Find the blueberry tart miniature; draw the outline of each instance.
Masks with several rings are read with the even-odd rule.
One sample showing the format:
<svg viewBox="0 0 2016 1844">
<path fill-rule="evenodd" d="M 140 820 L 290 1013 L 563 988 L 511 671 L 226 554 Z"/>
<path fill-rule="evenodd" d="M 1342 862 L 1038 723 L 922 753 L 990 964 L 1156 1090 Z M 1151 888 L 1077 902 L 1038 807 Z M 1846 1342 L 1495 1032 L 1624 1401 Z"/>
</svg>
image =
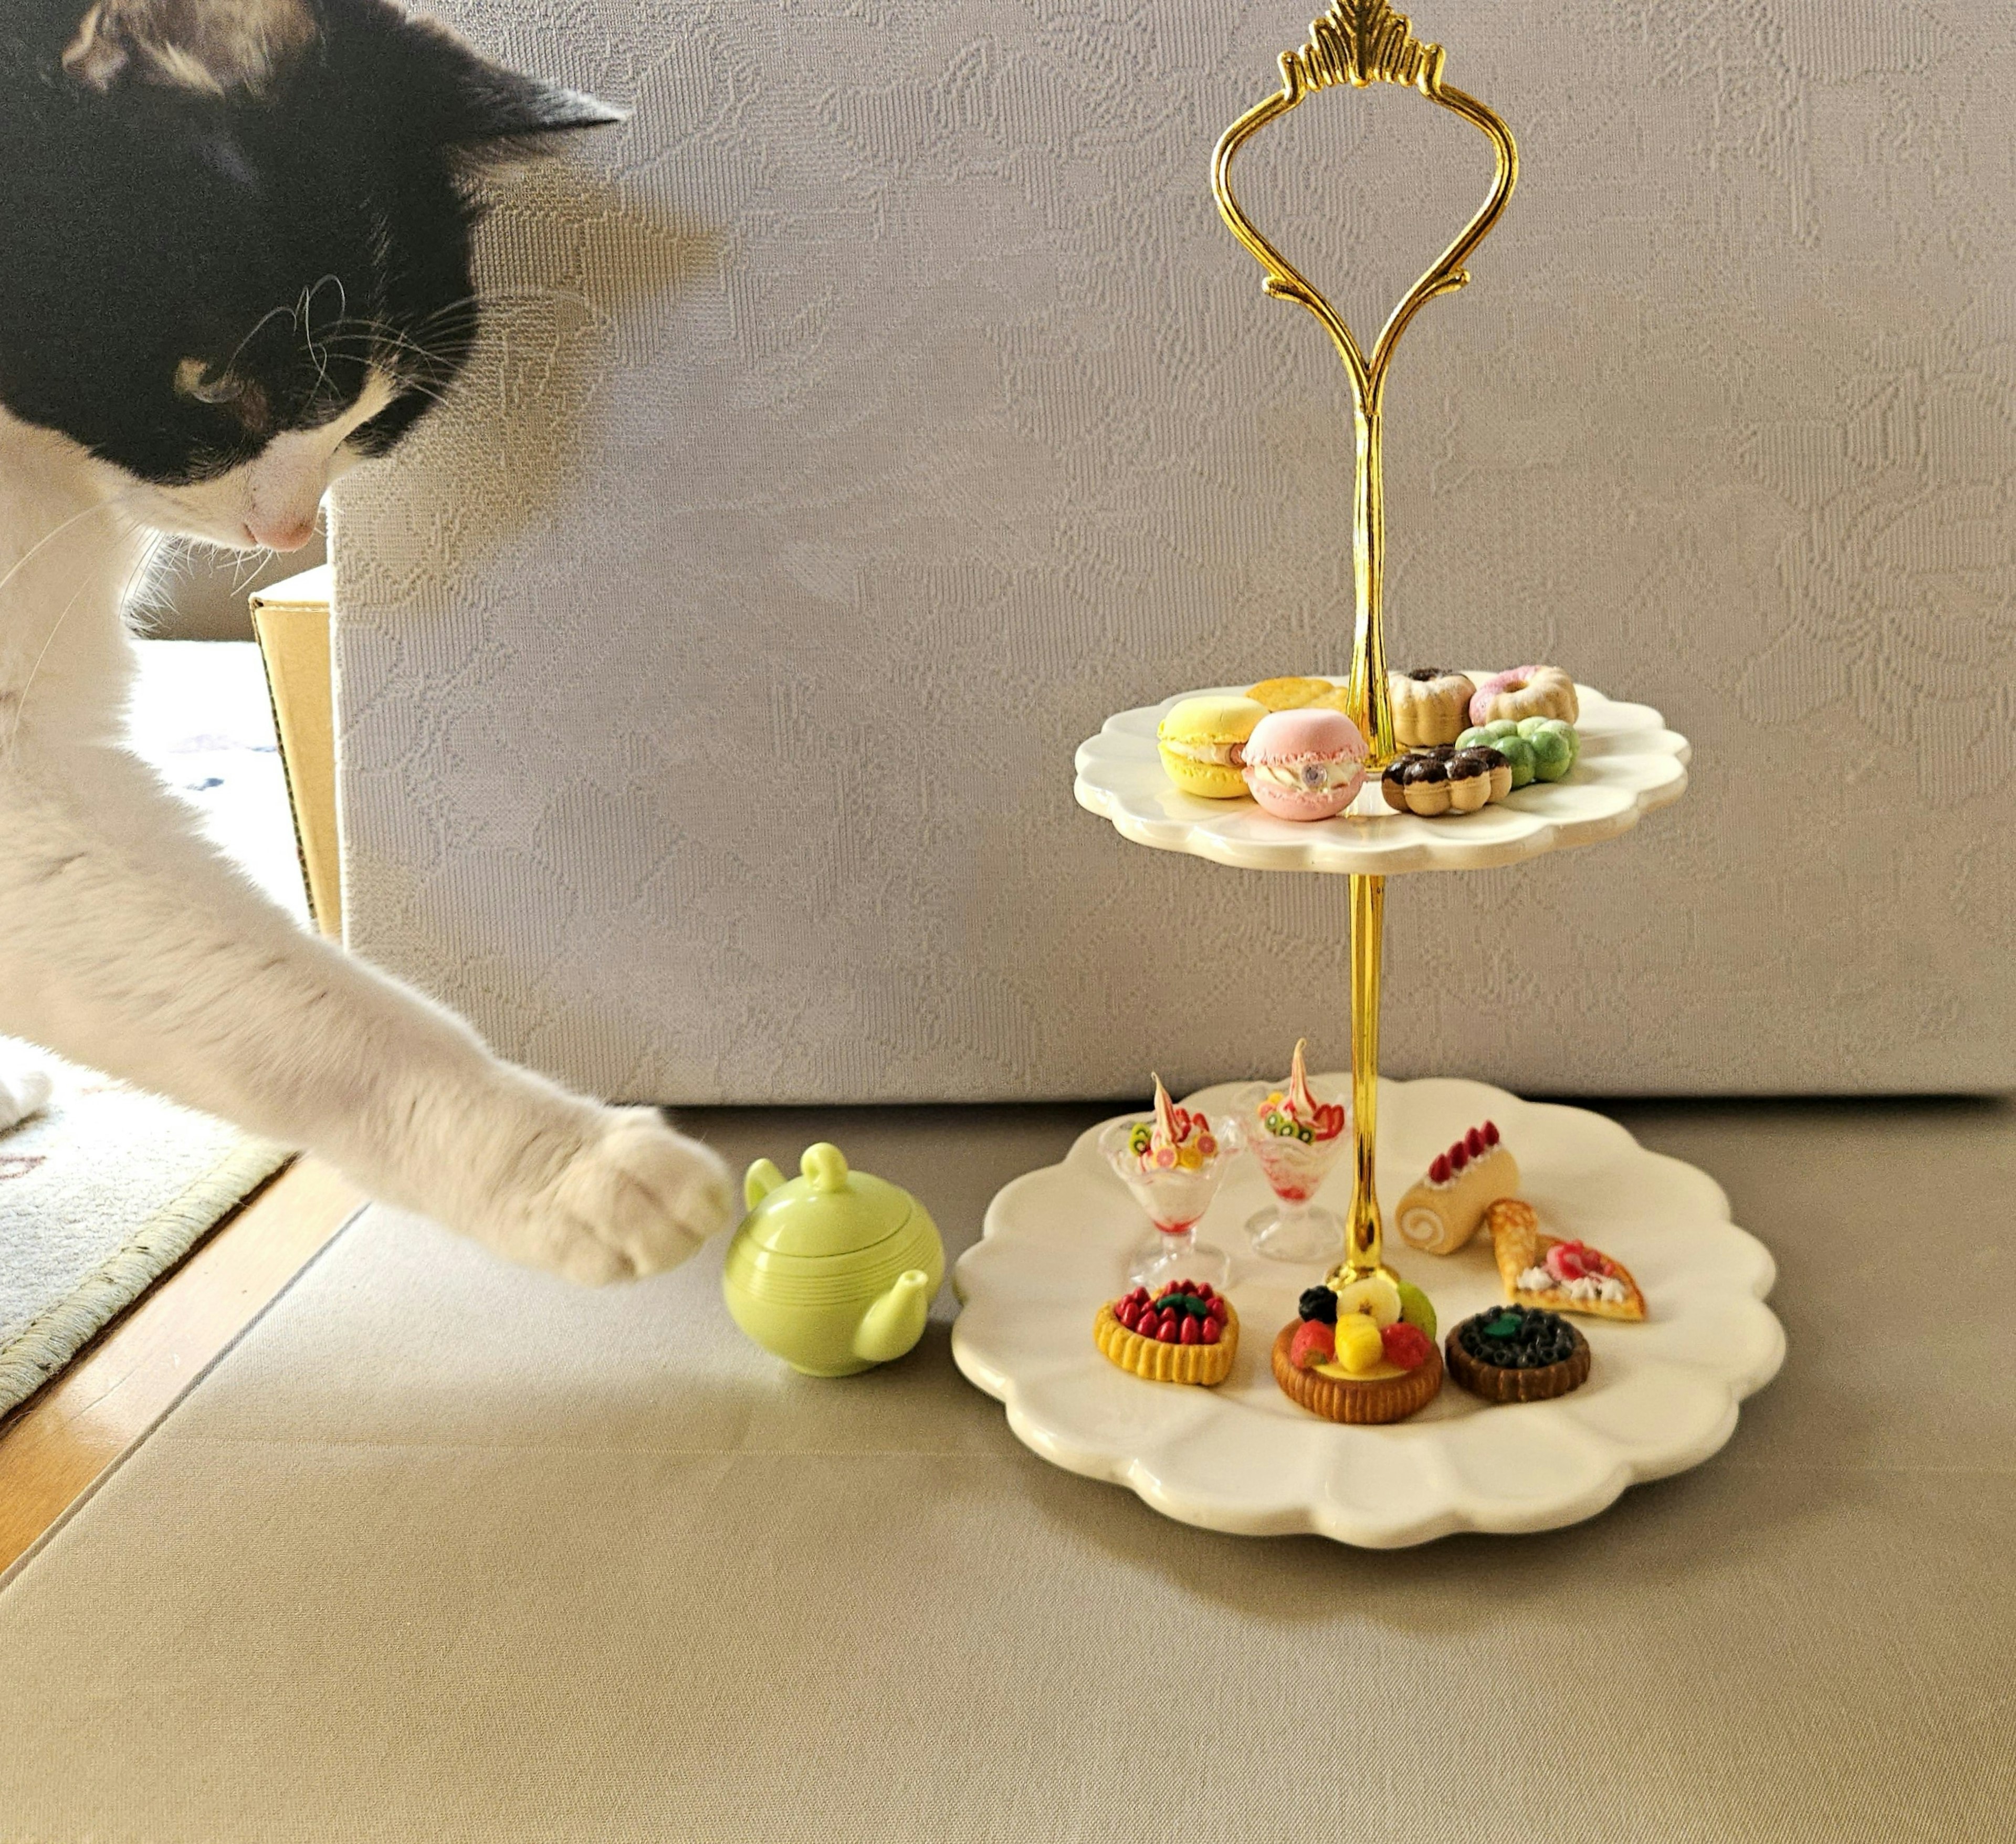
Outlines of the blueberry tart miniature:
<svg viewBox="0 0 2016 1844">
<path fill-rule="evenodd" d="M 1449 1374 L 1466 1389 L 1489 1401 L 1501 1403 L 1535 1402 L 1562 1396 L 1579 1387 L 1589 1376 L 1591 1349 L 1581 1332 L 1556 1313 L 1514 1305 L 1486 1310 L 1460 1323 L 1445 1344 Z"/>
<path fill-rule="evenodd" d="M 1179 1280 L 1152 1294 L 1143 1286 L 1100 1308 L 1094 1324 L 1094 1340 L 1103 1355 L 1120 1368 L 1149 1380 L 1211 1387 L 1222 1382 L 1231 1371 L 1238 1343 L 1238 1319 L 1228 1299 L 1208 1284 Z"/>
<path fill-rule="evenodd" d="M 1278 1386 L 1299 1406 L 1334 1421 L 1363 1426 L 1397 1421 L 1424 1407 L 1440 1390 L 1443 1374 L 1432 1306 L 1420 1289 L 1376 1273 L 1335 1292 L 1326 1286 L 1311 1288 L 1301 1295 L 1298 1320 L 1281 1328 L 1273 1349 L 1272 1367 Z"/>
</svg>

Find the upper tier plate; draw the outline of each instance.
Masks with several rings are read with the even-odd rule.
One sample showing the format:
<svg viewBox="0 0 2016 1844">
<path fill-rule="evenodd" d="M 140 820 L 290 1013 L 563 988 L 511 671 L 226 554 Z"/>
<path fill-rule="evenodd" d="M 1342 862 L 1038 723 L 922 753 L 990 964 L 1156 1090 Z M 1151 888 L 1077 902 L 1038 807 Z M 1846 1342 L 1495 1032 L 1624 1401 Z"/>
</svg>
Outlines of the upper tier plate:
<svg viewBox="0 0 2016 1844">
<path fill-rule="evenodd" d="M 1650 706 L 1614 701 L 1579 684 L 1581 751 L 1574 771 L 1561 783 L 1531 785 L 1473 814 L 1429 819 L 1391 812 L 1375 781 L 1369 783 L 1349 815 L 1321 823 L 1298 823 L 1266 816 L 1251 799 L 1217 801 L 1183 794 L 1161 768 L 1155 736 L 1161 718 L 1183 696 L 1114 715 L 1076 753 L 1076 799 L 1135 842 L 1249 869 L 1384 875 L 1420 870 L 1479 870 L 1517 862 L 1561 848 L 1600 842 L 1630 829 L 1643 813 L 1676 800 L 1687 787 L 1690 745 Z"/>
</svg>

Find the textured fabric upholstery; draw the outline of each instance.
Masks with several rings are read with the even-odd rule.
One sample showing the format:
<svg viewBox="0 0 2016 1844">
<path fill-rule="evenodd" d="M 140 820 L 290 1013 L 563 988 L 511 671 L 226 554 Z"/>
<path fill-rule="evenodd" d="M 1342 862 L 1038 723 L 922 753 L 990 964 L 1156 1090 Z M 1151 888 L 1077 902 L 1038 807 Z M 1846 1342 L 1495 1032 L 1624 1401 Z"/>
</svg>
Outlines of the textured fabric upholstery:
<svg viewBox="0 0 2016 1844">
<path fill-rule="evenodd" d="M 347 912 L 354 944 L 471 1013 L 504 1050 L 607 1092 L 668 1100 L 1046 1096 L 1139 1091 L 1151 1061 L 1176 1086 L 1281 1064 L 1298 1032 L 1344 1051 L 1344 884 L 1240 873 L 1132 848 L 1071 803 L 1071 749 L 1111 711 L 1190 687 L 1345 664 L 1349 614 L 1348 398 L 1328 345 L 1223 232 L 1206 185 L 1211 143 L 1306 34 L 1309 5 L 1125 0 L 450 0 L 437 9 L 497 53 L 634 106 L 632 121 L 509 186 L 485 247 L 499 316 L 477 375 L 392 468 L 345 488 L 338 582 Z M 1692 791 L 1623 841 L 1492 874 L 1400 879 L 1391 892 L 1387 1067 L 1576 1090 L 1961 1089 L 2016 1082 L 2011 823 L 2015 333 L 2006 126 L 2016 94 L 2015 27 L 1989 0 L 1764 0 L 1743 6 L 1420 0 L 1414 23 L 1518 135 L 1524 176 L 1467 290 L 1424 311 L 1388 394 L 1389 628 L 1395 664 L 1553 660 L 1608 692 L 1655 704 L 1697 746 Z M 1245 157 L 1248 207 L 1366 330 L 1481 197 L 1490 167 L 1480 137 L 1414 95 L 1323 93 Z"/>
</svg>

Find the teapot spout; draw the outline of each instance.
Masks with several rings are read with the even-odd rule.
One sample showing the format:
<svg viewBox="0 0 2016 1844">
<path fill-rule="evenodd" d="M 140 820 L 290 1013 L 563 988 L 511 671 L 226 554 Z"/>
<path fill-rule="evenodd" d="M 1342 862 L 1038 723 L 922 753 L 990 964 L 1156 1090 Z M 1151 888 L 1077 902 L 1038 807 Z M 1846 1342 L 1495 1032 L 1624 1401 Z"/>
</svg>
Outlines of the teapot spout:
<svg viewBox="0 0 2016 1844">
<path fill-rule="evenodd" d="M 855 1355 L 868 1363 L 889 1362 L 907 1353 L 920 1338 L 927 1320 L 932 1291 L 930 1276 L 922 1269 L 913 1269 L 901 1273 L 888 1290 L 869 1307 L 855 1333 L 852 1345 Z"/>
</svg>

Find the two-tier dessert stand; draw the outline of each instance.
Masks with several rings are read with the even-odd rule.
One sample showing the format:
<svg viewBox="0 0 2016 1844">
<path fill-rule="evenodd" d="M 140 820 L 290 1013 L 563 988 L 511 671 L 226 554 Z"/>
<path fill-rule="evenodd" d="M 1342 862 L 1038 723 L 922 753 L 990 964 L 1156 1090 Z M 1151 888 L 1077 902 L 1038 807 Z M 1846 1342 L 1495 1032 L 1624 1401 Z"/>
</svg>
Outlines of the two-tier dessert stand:
<svg viewBox="0 0 2016 1844">
<path fill-rule="evenodd" d="M 1132 841 L 1253 870 L 1334 873 L 1350 879 L 1352 1157 L 1343 1256 L 1326 1275 L 1239 1253 L 1231 1286 L 1248 1334 L 1230 1380 L 1214 1391 L 1145 1383 L 1107 1364 L 1089 1337 L 1093 1311 L 1114 1293 L 1140 1219 L 1088 1133 L 1060 1165 L 1014 1181 L 990 1207 L 982 1241 L 959 1262 L 954 1356 L 967 1378 L 1004 1403 L 1018 1436 L 1062 1467 L 1127 1485 L 1168 1515 L 1216 1529 L 1258 1534 L 1311 1530 L 1360 1545 L 1403 1545 L 1459 1529 L 1532 1530 L 1593 1515 L 1630 1483 L 1697 1464 L 1728 1439 L 1740 1401 L 1776 1374 L 1784 1334 L 1764 1301 L 1775 1276 L 1769 1254 L 1730 1221 L 1726 1198 L 1705 1174 L 1640 1148 L 1620 1126 L 1587 1111 L 1534 1104 L 1472 1082 L 1383 1082 L 1378 1073 L 1384 878 L 1397 873 L 1488 868 L 1615 837 L 1685 791 L 1689 747 L 1655 711 L 1579 686 L 1581 752 L 1570 775 L 1467 815 L 1427 819 L 1388 810 L 1376 775 L 1395 755 L 1384 637 L 1381 428 L 1385 380 L 1398 341 L 1422 305 L 1468 283 L 1466 262 L 1503 212 L 1518 173 L 1514 138 L 1495 112 L 1445 81 L 1443 49 L 1420 41 L 1385 0 L 1336 0 L 1301 47 L 1280 55 L 1281 87 L 1235 121 L 1218 143 L 1211 178 L 1221 216 L 1265 272 L 1265 291 L 1306 308 L 1330 338 L 1348 377 L 1356 434 L 1353 513 L 1355 616 L 1345 703 L 1368 744 L 1373 778 L 1348 814 L 1310 825 L 1179 791 L 1160 766 L 1155 728 L 1174 700 L 1113 716 L 1077 753 L 1075 797 Z M 1523 1192 L 1563 1234 L 1598 1241 L 1636 1273 L 1653 1305 L 1647 1324 L 1588 1327 L 1597 1364 L 1589 1385 L 1555 1401 L 1488 1408 L 1450 1386 L 1417 1417 L 1390 1427 L 1343 1428 L 1308 1415 L 1280 1394 L 1266 1362 L 1272 1329 L 1292 1318 L 1298 1290 L 1322 1277 L 1335 1285 L 1388 1266 L 1379 1191 L 1487 1115 L 1496 1120 L 1526 1174 Z M 1233 158 L 1250 137 L 1321 89 L 1377 83 L 1405 85 L 1478 128 L 1493 148 L 1496 172 L 1484 205 L 1389 316 L 1368 357 L 1337 310 L 1247 219 L 1230 184 Z M 1445 1326 L 1500 1298 L 1489 1252 L 1476 1246 L 1453 1258 L 1419 1258 L 1409 1277 L 1430 1288 Z M 1228 1181 L 1204 1226 L 1233 1248 L 1262 1185 L 1251 1166 Z M 1230 1086 L 1188 1098 L 1214 1115 L 1230 1105 Z"/>
</svg>

